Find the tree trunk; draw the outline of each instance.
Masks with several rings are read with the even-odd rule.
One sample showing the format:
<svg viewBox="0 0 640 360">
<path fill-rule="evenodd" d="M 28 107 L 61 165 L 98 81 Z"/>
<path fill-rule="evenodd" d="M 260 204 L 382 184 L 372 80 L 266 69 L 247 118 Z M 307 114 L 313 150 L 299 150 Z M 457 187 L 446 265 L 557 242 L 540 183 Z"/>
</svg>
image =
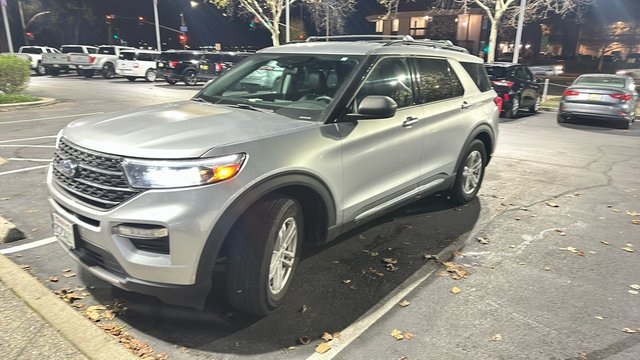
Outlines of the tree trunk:
<svg viewBox="0 0 640 360">
<path fill-rule="evenodd" d="M 278 21 L 275 21 L 271 24 L 276 24 L 271 26 L 270 25 L 269 29 L 271 33 L 271 37 L 273 46 L 278 46 L 280 45 L 280 41 L 279 37 L 280 33 L 279 29 L 279 25 Z"/>
<path fill-rule="evenodd" d="M 498 24 L 496 21 L 492 21 L 491 23 L 489 39 L 487 59 L 487 63 L 493 63 L 495 58 L 496 47 L 498 28 Z"/>
</svg>

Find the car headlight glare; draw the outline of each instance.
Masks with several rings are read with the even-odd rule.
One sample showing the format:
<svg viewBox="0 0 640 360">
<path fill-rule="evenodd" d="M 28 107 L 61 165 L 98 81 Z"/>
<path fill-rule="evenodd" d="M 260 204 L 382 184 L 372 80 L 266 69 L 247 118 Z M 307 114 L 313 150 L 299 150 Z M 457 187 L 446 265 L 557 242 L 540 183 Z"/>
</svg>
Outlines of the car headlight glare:
<svg viewBox="0 0 640 360">
<path fill-rule="evenodd" d="M 135 188 L 151 189 L 156 188 L 175 188 L 186 187 L 210 184 L 226 180 L 235 176 L 240 170 L 246 158 L 246 154 L 235 154 L 221 157 L 193 160 L 157 161 L 133 160 L 125 160 L 123 164 L 128 181 L 131 186 Z"/>
</svg>

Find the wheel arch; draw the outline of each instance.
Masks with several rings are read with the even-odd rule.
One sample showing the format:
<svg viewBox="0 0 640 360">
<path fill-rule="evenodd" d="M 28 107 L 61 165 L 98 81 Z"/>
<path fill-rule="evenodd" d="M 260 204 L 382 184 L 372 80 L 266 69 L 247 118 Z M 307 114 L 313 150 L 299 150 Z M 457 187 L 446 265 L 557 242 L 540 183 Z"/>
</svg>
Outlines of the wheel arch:
<svg viewBox="0 0 640 360">
<path fill-rule="evenodd" d="M 303 172 L 291 172 L 293 173 L 280 174 L 261 181 L 242 193 L 224 212 L 214 226 L 208 237 L 200 257 L 196 277 L 196 283 L 210 281 L 218 257 L 225 254 L 229 245 L 227 237 L 232 228 L 241 216 L 245 213 L 248 208 L 267 195 L 276 193 L 290 196 L 296 199 L 302 208 L 304 223 L 304 238 L 306 243 L 322 243 L 327 235 L 328 228 L 336 223 L 337 218 L 334 197 L 324 182 L 314 175 Z"/>
<path fill-rule="evenodd" d="M 473 141 L 477 139 L 483 142 L 486 151 L 487 157 L 487 163 L 488 165 L 492 157 L 493 152 L 495 143 L 495 135 L 491 127 L 487 124 L 480 124 L 473 130 L 467 138 L 457 160 L 455 169 L 458 169 L 463 159 L 465 150 Z"/>
</svg>

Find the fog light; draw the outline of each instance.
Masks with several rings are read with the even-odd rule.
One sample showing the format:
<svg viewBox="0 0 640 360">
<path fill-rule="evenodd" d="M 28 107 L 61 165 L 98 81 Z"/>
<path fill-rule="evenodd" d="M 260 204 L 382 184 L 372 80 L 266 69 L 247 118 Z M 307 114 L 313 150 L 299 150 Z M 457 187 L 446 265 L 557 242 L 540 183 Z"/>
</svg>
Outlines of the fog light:
<svg viewBox="0 0 640 360">
<path fill-rule="evenodd" d="M 131 225 L 126 225 L 124 224 L 113 227 L 113 234 L 129 238 L 148 239 L 152 239 L 163 238 L 168 236 L 168 229 L 164 227 L 155 225 L 147 225 L 143 224 Z"/>
</svg>

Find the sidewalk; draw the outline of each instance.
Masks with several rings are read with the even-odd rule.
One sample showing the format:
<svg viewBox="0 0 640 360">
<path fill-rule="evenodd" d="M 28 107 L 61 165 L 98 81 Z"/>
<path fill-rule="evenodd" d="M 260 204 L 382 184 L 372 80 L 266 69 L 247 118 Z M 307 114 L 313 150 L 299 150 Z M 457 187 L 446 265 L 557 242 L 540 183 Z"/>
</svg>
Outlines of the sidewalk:
<svg viewBox="0 0 640 360">
<path fill-rule="evenodd" d="M 0 254 L 0 325 L 3 330 L 0 334 L 0 341 L 3 345 L 0 351 L 0 359 L 63 359 L 67 360 L 86 359 L 105 360 L 128 359 L 138 359 L 136 357 L 66 304 L 24 270 L 4 256 Z"/>
</svg>

